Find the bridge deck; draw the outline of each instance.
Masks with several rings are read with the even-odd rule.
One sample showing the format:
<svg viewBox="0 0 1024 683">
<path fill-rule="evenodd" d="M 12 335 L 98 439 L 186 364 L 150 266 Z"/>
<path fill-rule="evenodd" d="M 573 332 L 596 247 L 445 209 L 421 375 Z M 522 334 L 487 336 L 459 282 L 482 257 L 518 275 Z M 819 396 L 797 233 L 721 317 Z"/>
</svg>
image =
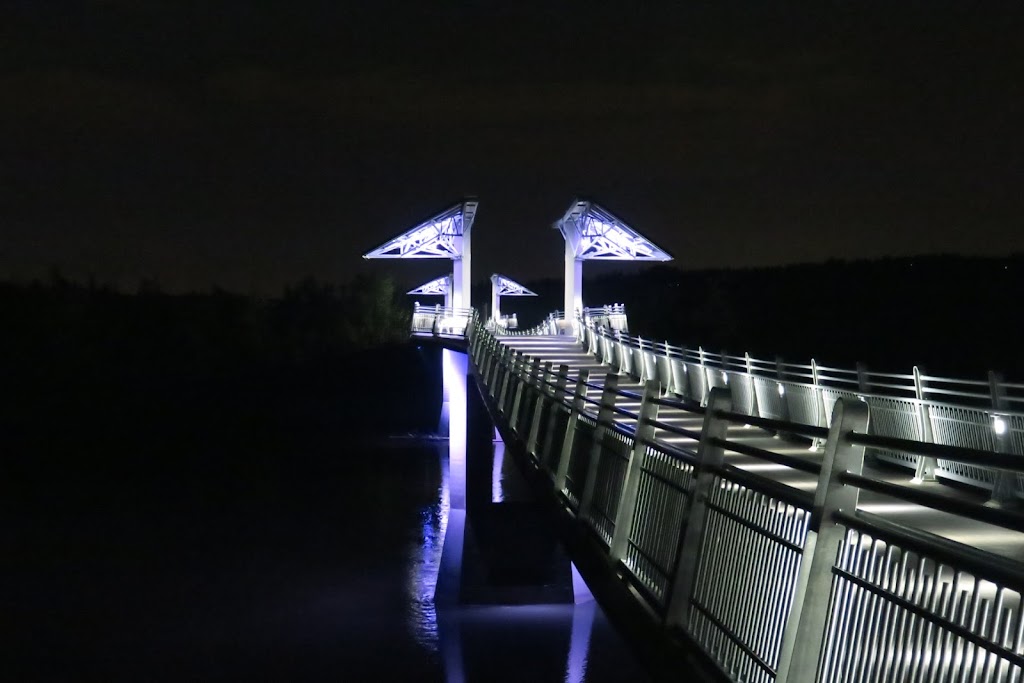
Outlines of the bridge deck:
<svg viewBox="0 0 1024 683">
<path fill-rule="evenodd" d="M 927 532 L 1018 561 L 1024 561 L 1024 532 L 1008 530 L 863 490 L 860 496 L 859 509 L 883 515 L 891 521 Z M 573 338 L 553 336 L 510 336 L 500 338 L 501 342 L 532 357 L 552 362 L 555 367 L 564 363 L 569 367 L 569 375 L 574 380 L 582 369 L 590 370 L 590 382 L 602 386 L 611 367 L 600 363 Z M 795 440 L 782 439 L 758 428 L 730 425 L 727 439 L 778 453 L 819 461 L 823 454 Z M 728 463 L 795 488 L 810 491 L 817 486 L 817 476 L 734 452 L 726 452 Z M 941 493 L 949 497 L 983 503 L 989 498 L 986 492 L 940 481 L 918 484 L 922 489 Z M 908 470 L 880 464 L 869 458 L 865 461 L 864 475 L 905 486 L 910 483 L 911 475 Z M 662 406 L 658 420 L 699 432 L 702 425 L 702 417 L 679 409 Z M 696 448 L 696 441 L 659 429 L 655 437 L 682 449 Z M 641 392 L 643 386 L 628 376 L 620 376 L 619 389 Z M 615 405 L 631 411 L 639 409 L 639 402 L 620 399 Z M 587 397 L 600 399 L 601 389 L 589 388 Z M 633 422 L 625 416 L 617 416 L 615 421 L 627 423 Z"/>
</svg>

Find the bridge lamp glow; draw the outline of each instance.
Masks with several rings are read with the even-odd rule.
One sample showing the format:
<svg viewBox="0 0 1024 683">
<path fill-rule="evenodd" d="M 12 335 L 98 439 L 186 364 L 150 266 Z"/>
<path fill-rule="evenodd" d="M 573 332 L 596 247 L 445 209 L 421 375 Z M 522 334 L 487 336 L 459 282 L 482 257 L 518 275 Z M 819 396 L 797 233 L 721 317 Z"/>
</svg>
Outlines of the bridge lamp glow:
<svg viewBox="0 0 1024 683">
<path fill-rule="evenodd" d="M 785 394 L 785 389 L 784 385 L 780 383 L 778 386 L 778 392 L 780 396 L 784 396 Z"/>
<path fill-rule="evenodd" d="M 997 416 L 993 418 L 993 427 L 994 431 L 997 436 L 1002 436 L 1006 434 L 1007 430 L 1007 426 L 1006 421 L 1001 417 Z"/>
<path fill-rule="evenodd" d="M 723 383 L 728 384 L 728 377 L 727 373 L 723 371 L 722 374 Z"/>
</svg>

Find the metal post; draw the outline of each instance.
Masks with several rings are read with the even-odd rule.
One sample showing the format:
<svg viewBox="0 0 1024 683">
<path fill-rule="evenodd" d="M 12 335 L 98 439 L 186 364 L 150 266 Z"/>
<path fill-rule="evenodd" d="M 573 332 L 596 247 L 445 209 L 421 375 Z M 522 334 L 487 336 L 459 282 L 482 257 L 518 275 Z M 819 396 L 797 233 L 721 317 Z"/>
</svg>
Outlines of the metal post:
<svg viewBox="0 0 1024 683">
<path fill-rule="evenodd" d="M 514 367 L 519 353 L 506 346 L 505 348 L 506 352 L 503 359 L 501 376 L 500 389 L 498 400 L 498 410 L 503 414 L 507 413 L 506 406 L 506 398 L 513 375 Z"/>
<path fill-rule="evenodd" d="M 548 406 L 549 416 L 546 433 L 542 435 L 538 434 L 536 448 L 540 452 L 534 453 L 539 460 L 542 454 L 545 460 L 540 464 L 551 473 L 551 453 L 555 437 L 556 422 L 554 415 L 563 408 L 567 396 L 566 387 L 568 378 L 569 366 L 565 364 L 561 364 L 558 369 L 558 373 Z"/>
<path fill-rule="evenodd" d="M 598 465 L 600 460 L 604 437 L 607 428 L 605 425 L 614 419 L 614 409 L 617 395 L 618 383 L 618 375 L 610 372 L 606 376 L 598 413 L 597 423 L 594 434 L 594 439 L 589 458 L 584 486 L 581 494 L 577 518 L 584 519 L 588 517 L 596 482 Z"/>
<path fill-rule="evenodd" d="M 756 386 L 754 379 L 753 366 L 752 360 L 748 352 L 744 353 L 747 380 L 750 388 L 751 396 L 751 416 L 756 417 L 760 417 L 759 403 L 757 395 Z"/>
<path fill-rule="evenodd" d="M 500 387 L 502 379 L 502 367 L 503 358 L 508 348 L 503 345 L 495 345 L 495 349 L 492 361 L 491 379 L 489 387 L 490 396 L 497 402 L 500 394 Z"/>
<path fill-rule="evenodd" d="M 706 353 L 701 345 L 698 348 L 699 360 L 701 368 L 701 375 L 703 379 L 702 395 L 699 399 L 702 405 L 706 405 L 709 400 L 710 390 L 712 386 L 708 374 L 706 364 Z"/>
<path fill-rule="evenodd" d="M 539 358 L 531 358 L 524 354 L 516 354 L 520 361 L 515 368 L 514 377 L 516 383 L 508 418 L 509 425 L 515 433 L 519 433 L 518 415 L 524 393 L 528 390 L 532 379 L 539 366 Z M 527 366 L 531 367 L 527 373 Z"/>
<path fill-rule="evenodd" d="M 488 340 L 484 327 L 475 316 L 474 318 L 473 327 L 472 347 L 475 358 L 480 355 Z M 476 363 L 479 370 L 479 362 Z"/>
<path fill-rule="evenodd" d="M 868 379 L 868 370 L 866 364 L 862 362 L 856 362 L 856 369 L 858 389 L 862 394 L 870 393 L 870 385 Z"/>
<path fill-rule="evenodd" d="M 845 473 L 861 475 L 865 448 L 850 441 L 853 433 L 868 433 L 869 407 L 862 401 L 840 399 L 835 406 L 815 496 L 807 535 L 789 617 L 783 635 L 776 683 L 813 683 L 826 635 L 834 564 L 839 550 L 846 537 L 846 529 L 834 521 L 834 512 L 841 510 L 852 514 L 857 509 L 859 488 L 843 485 L 840 477 Z"/>
<path fill-rule="evenodd" d="M 567 476 L 572 450 L 574 437 L 579 415 L 584 411 L 589 370 L 584 368 L 580 370 L 575 387 L 571 410 L 562 442 L 554 478 L 554 488 L 556 493 L 561 494 L 565 489 Z"/>
<path fill-rule="evenodd" d="M 692 391 L 688 369 L 687 360 L 688 349 L 683 345 L 680 349 L 680 365 L 683 371 L 682 384 L 681 388 L 678 381 L 676 384 L 677 388 L 676 394 L 684 398 L 688 398 L 692 399 Z M 680 388 L 683 390 L 679 391 Z"/>
<path fill-rule="evenodd" d="M 1017 506 L 1017 473 L 1004 470 L 996 470 L 992 494 L 987 504 L 994 507 Z M 1001 453 L 1012 453 L 1011 432 L 1008 416 L 993 416 L 993 442 L 995 451 Z M 1007 406 L 1003 376 L 993 371 L 989 371 L 988 376 L 992 406 L 997 411 L 1005 410 Z M 995 428 L 995 419 L 1002 420 L 1003 429 L 1001 434 Z"/>
<path fill-rule="evenodd" d="M 626 344 L 623 340 L 623 335 L 621 331 L 617 331 L 616 333 L 618 344 L 618 373 L 621 374 L 628 372 L 626 356 L 627 350 Z"/>
<path fill-rule="evenodd" d="M 699 561 L 707 513 L 707 502 L 724 459 L 724 448 L 712 442 L 716 439 L 725 439 L 729 423 L 718 414 L 731 411 L 732 403 L 728 390 L 716 387 L 710 391 L 697 452 L 698 463 L 693 474 L 693 483 L 688 502 L 685 527 L 681 541 L 675 574 L 665 618 L 667 626 L 685 628 L 689 622 L 690 601 Z"/>
<path fill-rule="evenodd" d="M 818 368 L 816 361 L 813 357 L 811 363 L 813 390 L 815 396 L 816 408 L 816 426 L 821 427 L 828 427 L 825 413 L 825 408 L 822 387 L 820 383 Z M 821 450 L 824 446 L 825 440 L 820 438 L 813 438 L 810 450 Z"/>
<path fill-rule="evenodd" d="M 488 339 L 485 331 L 481 326 L 476 330 L 474 340 L 475 346 L 473 356 L 474 364 L 481 379 L 486 382 L 486 372 L 489 359 L 488 348 Z"/>
<path fill-rule="evenodd" d="M 642 338 L 638 336 L 637 341 L 638 350 L 636 356 L 639 357 L 639 371 L 637 371 L 636 364 L 636 357 L 633 357 L 634 362 L 631 363 L 631 375 L 635 377 L 638 382 L 645 382 L 652 377 L 648 376 L 647 370 L 646 357 L 644 351 L 644 346 Z"/>
<path fill-rule="evenodd" d="M 535 382 L 537 397 L 535 403 L 526 444 L 527 453 L 536 458 L 536 447 L 541 415 L 544 409 L 546 400 L 551 394 L 550 382 L 552 363 L 551 361 L 546 361 L 539 376 Z"/>
<path fill-rule="evenodd" d="M 661 387 L 660 380 L 650 379 L 645 382 L 642 400 L 638 415 L 633 447 L 629 457 L 617 508 L 613 538 L 608 552 L 613 566 L 624 558 L 635 515 L 641 475 L 646 457 L 648 442 L 653 440 L 655 432 L 654 422 L 657 418 L 659 405 L 655 401 L 660 395 Z"/>
<path fill-rule="evenodd" d="M 499 361 L 499 354 L 501 349 L 496 341 L 492 336 L 488 335 L 486 342 L 487 356 L 485 375 L 485 383 L 487 384 L 489 393 L 493 398 L 496 379 L 496 374 Z"/>
<path fill-rule="evenodd" d="M 934 439 L 929 409 L 924 399 L 924 383 L 922 379 L 922 371 L 918 366 L 914 366 L 913 371 L 915 396 L 917 401 L 918 417 L 923 442 L 934 443 Z M 937 460 L 933 457 L 918 456 L 913 483 L 918 484 L 925 482 L 932 482 L 936 480 Z"/>
<path fill-rule="evenodd" d="M 667 340 L 663 344 L 663 349 L 664 355 L 659 357 L 655 351 L 655 358 L 656 368 L 660 357 L 664 359 L 664 371 L 659 369 L 658 374 L 659 379 L 663 379 L 662 390 L 662 396 L 666 396 L 674 391 L 675 382 L 671 358 L 668 347 Z"/>
</svg>

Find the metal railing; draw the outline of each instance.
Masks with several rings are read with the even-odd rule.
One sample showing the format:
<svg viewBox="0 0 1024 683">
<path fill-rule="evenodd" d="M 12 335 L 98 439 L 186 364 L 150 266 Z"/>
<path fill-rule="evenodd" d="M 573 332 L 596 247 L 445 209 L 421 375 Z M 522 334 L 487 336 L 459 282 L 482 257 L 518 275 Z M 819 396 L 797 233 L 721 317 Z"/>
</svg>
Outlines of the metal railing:
<svg viewBox="0 0 1024 683">
<path fill-rule="evenodd" d="M 414 307 L 412 316 L 411 331 L 412 335 L 426 335 L 452 337 L 464 337 L 467 333 L 467 327 L 475 314 L 472 308 L 456 308 L 437 306 L 424 306 L 417 303 Z"/>
<path fill-rule="evenodd" d="M 469 346 L 474 369 L 493 405 L 536 467 L 551 479 L 552 490 L 667 629 L 681 629 L 735 681 L 974 681 L 1020 683 L 1024 678 L 1024 565 L 857 509 L 860 492 L 867 491 L 946 513 L 964 521 L 1021 532 L 1024 515 L 1013 509 L 995 508 L 863 475 L 867 449 L 1022 476 L 1022 460 L 1013 454 L 879 435 L 870 428 L 879 409 L 853 392 L 833 396 L 822 424 L 800 423 L 765 410 L 751 416 L 749 406 L 763 394 L 779 397 L 770 410 L 791 409 L 779 387 L 815 385 L 785 376 L 760 389 L 756 382 L 767 378 L 748 372 L 748 390 L 734 393 L 729 367 L 720 381 L 682 352 L 668 362 L 694 365 L 680 374 L 645 372 L 643 394 L 620 390 L 615 364 L 602 385 L 590 382 L 586 368 L 570 378 L 569 367 L 524 356 L 477 326 Z M 727 438 L 728 425 L 747 425 L 805 436 L 823 443 L 824 457 L 810 459 L 762 449 Z M 729 452 L 818 476 L 817 489 L 807 492 L 730 463 Z M 658 418 L 668 409 L 703 418 L 700 433 Z M 690 439 L 688 448 L 655 436 L 657 431 Z M 686 393 L 662 391 L 683 381 Z M 659 367 L 643 360 L 643 346 L 635 367 Z M 688 380 L 701 367 L 701 381 Z M 812 391 L 819 408 L 825 399 Z"/>
<path fill-rule="evenodd" d="M 598 360 L 639 379 L 657 378 L 666 392 L 704 404 L 715 387 L 727 388 L 738 413 L 828 428 L 835 403 L 844 397 L 865 402 L 872 408 L 872 434 L 952 446 L 1011 453 L 1024 457 L 1024 384 L 1007 383 L 994 371 L 984 380 L 965 380 L 928 375 L 916 366 L 909 374 L 874 372 L 861 365 L 854 370 L 819 365 L 814 359 L 804 364 L 710 352 L 701 347 L 693 349 L 636 337 L 595 324 L 594 319 L 580 318 L 577 338 Z M 934 457 L 908 454 L 877 446 L 868 453 L 885 462 L 914 470 L 916 481 L 933 481 L 936 477 L 990 490 L 995 501 L 1005 503 L 1024 498 L 1024 477 Z"/>
</svg>

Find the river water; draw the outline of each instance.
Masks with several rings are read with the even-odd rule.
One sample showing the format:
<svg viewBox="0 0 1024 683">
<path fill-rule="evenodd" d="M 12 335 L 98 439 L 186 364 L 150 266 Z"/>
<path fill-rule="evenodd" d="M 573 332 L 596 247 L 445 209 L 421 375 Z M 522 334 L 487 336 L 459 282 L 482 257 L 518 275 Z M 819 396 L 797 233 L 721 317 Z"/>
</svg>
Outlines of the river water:
<svg viewBox="0 0 1024 683">
<path fill-rule="evenodd" d="M 266 419 L 250 408 L 229 410 L 220 398 L 193 399 L 186 414 L 173 413 L 145 401 L 98 405 L 79 420 L 64 416 L 60 429 L 11 421 L 4 436 L 3 568 L 0 679 L 24 681 L 311 681 L 635 681 L 645 676 L 596 605 L 468 608 L 438 613 L 433 604 L 433 588 L 444 537 L 448 506 L 445 442 L 381 438 L 353 443 L 334 413 L 315 421 L 304 408 L 293 408 L 292 418 Z M 521 495 L 509 465 L 499 457 L 493 469 L 494 500 Z"/>
</svg>

